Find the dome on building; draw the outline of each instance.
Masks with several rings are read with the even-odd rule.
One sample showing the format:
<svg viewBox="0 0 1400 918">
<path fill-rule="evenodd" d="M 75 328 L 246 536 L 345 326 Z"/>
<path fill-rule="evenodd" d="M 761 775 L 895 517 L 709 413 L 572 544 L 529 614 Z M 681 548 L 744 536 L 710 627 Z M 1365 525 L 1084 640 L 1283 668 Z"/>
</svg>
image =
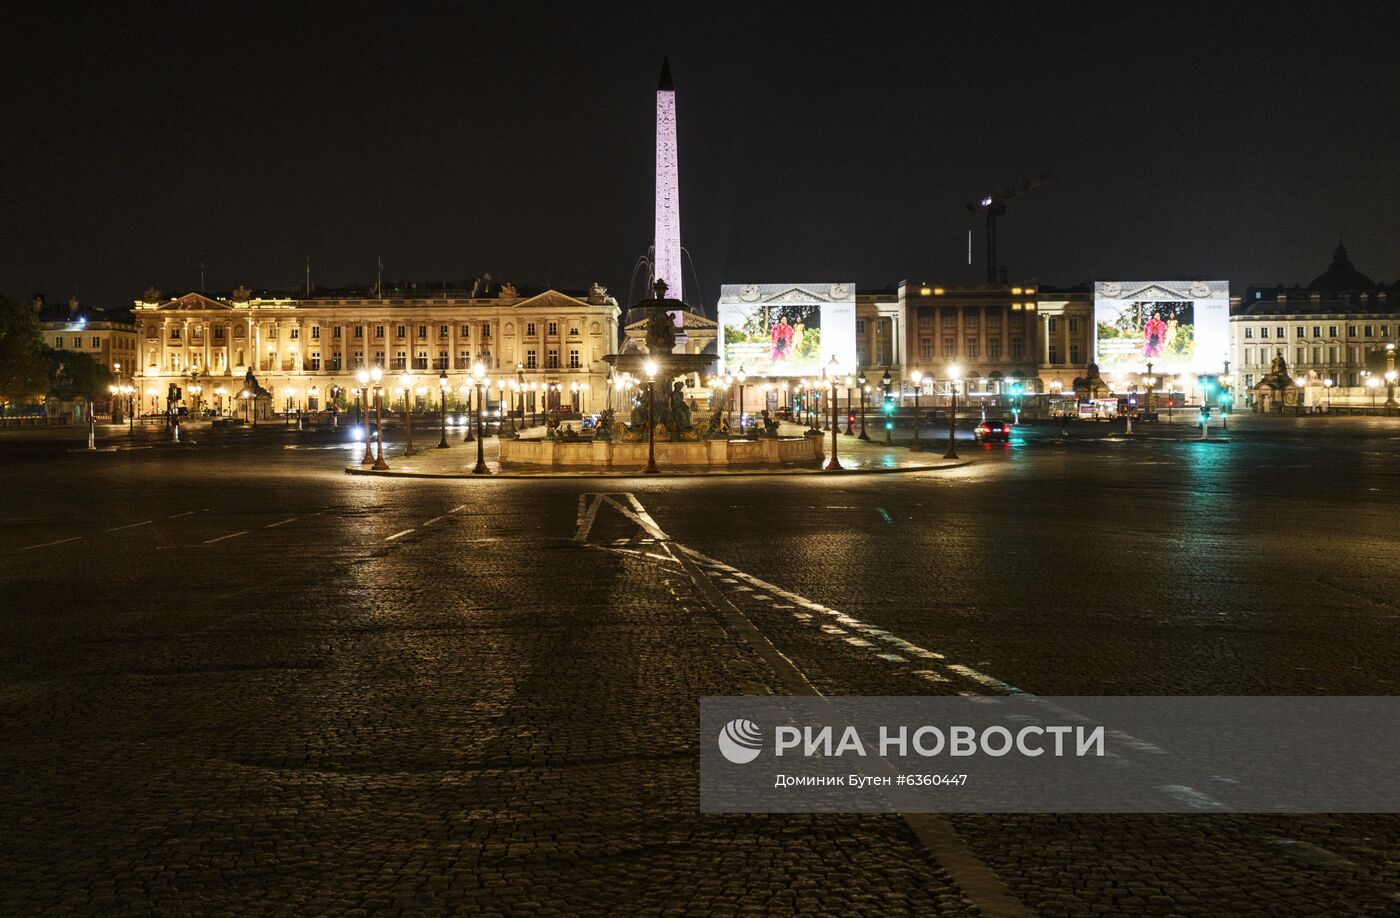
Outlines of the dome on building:
<svg viewBox="0 0 1400 918">
<path fill-rule="evenodd" d="M 1334 253 L 1333 260 L 1327 270 L 1308 285 L 1310 290 L 1325 291 L 1350 291 L 1369 290 L 1377 286 L 1371 279 L 1358 271 L 1351 263 L 1344 245 L 1339 244 Z"/>
</svg>

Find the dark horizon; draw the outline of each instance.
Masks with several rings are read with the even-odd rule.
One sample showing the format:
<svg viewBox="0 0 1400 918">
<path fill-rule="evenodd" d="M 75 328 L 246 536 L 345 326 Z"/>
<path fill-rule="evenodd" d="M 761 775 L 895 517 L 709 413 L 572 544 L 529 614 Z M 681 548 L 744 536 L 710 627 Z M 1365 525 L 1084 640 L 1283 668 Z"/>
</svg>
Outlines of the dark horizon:
<svg viewBox="0 0 1400 918">
<path fill-rule="evenodd" d="M 202 256 L 208 289 L 301 289 L 308 254 L 317 287 L 371 286 L 381 254 L 387 279 L 492 276 L 517 285 L 583 289 L 596 280 L 625 302 L 632 267 L 651 242 L 653 94 L 663 56 L 669 57 L 678 96 L 683 244 L 694 256 L 703 304 L 712 308 L 721 283 L 854 278 L 863 290 L 910 282 L 981 280 L 982 222 L 974 225 L 975 266 L 966 267 L 967 201 L 1047 172 L 1051 180 L 1010 202 L 999 243 L 1010 279 L 1064 287 L 1106 277 L 1227 277 L 1234 288 L 1304 283 L 1324 270 L 1340 237 L 1358 269 L 1380 283 L 1400 278 L 1393 163 L 1400 159 L 1400 66 L 1386 39 L 1400 26 L 1400 12 L 1290 6 L 1262 19 L 1203 5 L 1198 13 L 1088 8 L 964 11 L 934 16 L 918 5 L 869 10 L 808 4 L 799 11 L 683 5 L 618 9 L 524 4 L 385 16 L 320 6 L 295 19 L 273 6 L 179 18 L 151 10 L 42 8 L 15 18 L 5 113 L 12 135 L 0 293 L 120 308 L 151 285 L 173 294 L 198 289 Z"/>
</svg>

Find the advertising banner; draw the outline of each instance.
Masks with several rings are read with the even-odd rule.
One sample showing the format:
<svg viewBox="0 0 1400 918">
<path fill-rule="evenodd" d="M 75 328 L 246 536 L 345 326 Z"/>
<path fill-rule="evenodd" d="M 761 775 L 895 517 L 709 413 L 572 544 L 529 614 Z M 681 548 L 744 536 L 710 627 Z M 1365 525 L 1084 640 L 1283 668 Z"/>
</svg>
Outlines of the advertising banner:
<svg viewBox="0 0 1400 918">
<path fill-rule="evenodd" d="M 1227 281 L 1096 282 L 1095 287 L 1095 358 L 1102 375 L 1147 372 L 1147 364 L 1151 362 L 1153 374 L 1220 373 L 1228 356 L 1229 289 Z"/>
</svg>

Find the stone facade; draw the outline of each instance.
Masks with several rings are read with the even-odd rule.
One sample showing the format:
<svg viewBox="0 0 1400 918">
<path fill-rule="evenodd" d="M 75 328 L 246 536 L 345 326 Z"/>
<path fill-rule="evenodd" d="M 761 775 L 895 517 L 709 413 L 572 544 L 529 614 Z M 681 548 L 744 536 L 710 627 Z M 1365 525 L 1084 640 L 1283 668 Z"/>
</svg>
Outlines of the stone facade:
<svg viewBox="0 0 1400 918">
<path fill-rule="evenodd" d="M 446 374 L 451 400 L 471 383 L 471 367 L 478 359 L 485 364 L 492 402 L 507 398 L 515 405 L 521 384 L 525 385 L 525 411 L 563 406 L 590 412 L 602 405 L 608 369 L 602 358 L 618 350 L 618 302 L 596 285 L 582 298 L 551 290 L 525 297 L 506 284 L 492 297 L 442 295 L 296 298 L 255 296 L 243 288 L 224 298 L 191 293 L 165 300 L 154 290 L 136 302 L 139 400 L 143 410 L 164 410 L 169 385 L 179 385 L 189 405 L 191 385 L 201 388 L 201 404 L 225 414 L 238 412 L 237 399 L 249 370 L 272 396 L 266 410 L 325 410 L 334 394 L 341 408 L 353 402 L 357 369 L 377 365 L 384 369 L 389 404 L 402 399 L 400 376 L 409 374 L 417 405 L 436 404 L 439 374 Z"/>
</svg>

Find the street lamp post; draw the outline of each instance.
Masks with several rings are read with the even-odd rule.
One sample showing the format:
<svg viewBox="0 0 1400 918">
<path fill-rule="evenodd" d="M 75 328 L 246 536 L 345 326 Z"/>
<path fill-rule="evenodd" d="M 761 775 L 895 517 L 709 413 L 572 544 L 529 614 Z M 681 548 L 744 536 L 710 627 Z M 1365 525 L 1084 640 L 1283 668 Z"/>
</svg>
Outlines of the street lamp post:
<svg viewBox="0 0 1400 918">
<path fill-rule="evenodd" d="M 846 392 L 847 396 L 846 407 L 846 413 L 847 423 L 845 433 L 848 436 L 854 436 L 855 432 L 854 427 L 855 413 L 853 410 L 853 406 L 855 387 L 854 377 L 848 376 L 846 380 Z"/>
<path fill-rule="evenodd" d="M 920 441 L 919 426 L 920 396 L 924 374 L 916 369 L 911 375 L 911 380 L 914 385 L 914 404 L 913 435 L 910 450 L 917 450 L 923 448 Z"/>
<path fill-rule="evenodd" d="M 858 370 L 857 381 L 859 392 L 860 414 L 860 432 L 857 439 L 868 442 L 870 438 L 867 433 L 866 422 L 866 407 L 869 390 L 865 374 Z"/>
<path fill-rule="evenodd" d="M 882 407 L 891 409 L 885 421 L 886 441 L 886 446 L 893 446 L 892 431 L 894 424 L 894 413 L 890 404 L 892 380 L 887 367 L 882 377 L 881 382 L 883 399 Z"/>
<path fill-rule="evenodd" d="M 404 408 L 406 431 L 406 445 L 403 455 L 408 456 L 416 455 L 418 451 L 414 447 L 412 434 L 413 406 L 413 386 L 414 380 L 412 376 L 405 372 L 398 378 L 404 393 Z"/>
<path fill-rule="evenodd" d="M 1330 377 L 1326 377 L 1323 382 L 1325 393 L 1325 412 L 1330 414 L 1331 406 L 1331 400 L 1330 393 L 1332 388 L 1335 384 L 1335 380 Z"/>
<path fill-rule="evenodd" d="M 654 390 L 655 376 L 658 370 L 657 362 L 651 360 L 647 360 L 644 367 L 648 384 L 647 410 L 648 426 L 648 464 L 645 470 L 646 474 L 655 474 L 659 473 L 655 458 Z"/>
<path fill-rule="evenodd" d="M 384 457 L 383 444 L 383 431 L 382 412 L 383 390 L 381 384 L 383 377 L 383 370 L 377 365 L 371 369 L 371 379 L 374 384 L 376 423 L 377 455 L 372 468 L 380 471 L 390 469 Z"/>
<path fill-rule="evenodd" d="M 1387 387 L 1387 398 L 1384 404 L 1385 414 L 1389 415 L 1397 406 L 1394 390 L 1397 378 L 1396 357 L 1396 345 L 1388 342 L 1385 347 L 1387 368 L 1384 374 Z"/>
<path fill-rule="evenodd" d="M 438 445 L 439 449 L 450 448 L 446 436 L 446 396 L 450 385 L 445 369 L 438 378 L 439 386 L 440 412 L 440 441 Z"/>
<path fill-rule="evenodd" d="M 950 384 L 949 433 L 949 445 L 944 457 L 948 459 L 958 459 L 955 442 L 957 400 L 957 389 L 958 383 L 961 378 L 961 369 L 957 364 L 949 368 Z"/>
<path fill-rule="evenodd" d="M 372 465 L 374 461 L 369 428 L 369 391 L 370 375 L 367 369 L 361 368 L 357 373 L 357 380 L 360 386 L 361 404 L 361 424 L 363 428 L 365 443 L 365 452 L 361 461 L 361 465 Z M 245 389 L 245 417 L 248 409 L 248 390 Z"/>
<path fill-rule="evenodd" d="M 459 396 L 465 407 L 463 412 L 465 419 L 464 425 L 465 431 L 461 442 L 468 443 L 474 440 L 472 429 L 472 383 L 464 382 L 459 388 Z"/>
<path fill-rule="evenodd" d="M 475 384 L 476 391 L 477 451 L 477 460 L 472 472 L 474 474 L 490 474 L 490 471 L 484 460 L 484 442 L 486 434 L 482 424 L 483 381 L 486 374 L 486 368 L 483 362 L 479 360 L 473 364 L 471 371 Z"/>
<path fill-rule="evenodd" d="M 745 383 L 747 375 L 744 367 L 741 363 L 734 378 L 737 380 L 739 397 L 739 429 L 741 436 L 744 431 L 744 393 Z"/>
<path fill-rule="evenodd" d="M 831 456 L 825 468 L 826 472 L 843 470 L 838 458 L 838 442 L 839 426 L 836 414 L 838 402 L 836 396 L 840 373 L 839 361 L 834 354 L 829 363 L 829 374 L 826 366 L 822 371 L 830 377 L 830 389 L 831 397 L 830 412 Z"/>
</svg>

